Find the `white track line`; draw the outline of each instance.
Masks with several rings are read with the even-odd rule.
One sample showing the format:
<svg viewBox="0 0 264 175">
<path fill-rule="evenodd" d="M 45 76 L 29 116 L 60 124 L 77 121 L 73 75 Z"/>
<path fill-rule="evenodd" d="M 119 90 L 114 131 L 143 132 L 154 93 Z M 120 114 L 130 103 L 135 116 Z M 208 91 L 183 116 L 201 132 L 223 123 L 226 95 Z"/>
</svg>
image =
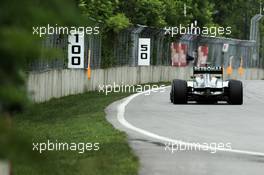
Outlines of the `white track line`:
<svg viewBox="0 0 264 175">
<path fill-rule="evenodd" d="M 249 155 L 258 156 L 264 156 L 264 153 L 251 151 L 241 150 L 235 149 L 217 148 L 206 145 L 192 143 L 179 140 L 172 139 L 167 137 L 161 136 L 150 132 L 136 127 L 131 124 L 126 120 L 124 116 L 125 114 L 125 108 L 131 100 L 132 100 L 136 97 L 145 93 L 150 92 L 148 91 L 144 91 L 146 92 L 142 92 L 135 94 L 134 94 L 126 98 L 122 103 L 118 105 L 117 112 L 117 118 L 120 123 L 127 128 L 149 137 L 160 140 L 166 143 L 167 142 L 171 143 L 184 145 L 192 147 L 198 148 L 198 150 L 209 151 L 220 151 L 234 153 Z"/>
</svg>

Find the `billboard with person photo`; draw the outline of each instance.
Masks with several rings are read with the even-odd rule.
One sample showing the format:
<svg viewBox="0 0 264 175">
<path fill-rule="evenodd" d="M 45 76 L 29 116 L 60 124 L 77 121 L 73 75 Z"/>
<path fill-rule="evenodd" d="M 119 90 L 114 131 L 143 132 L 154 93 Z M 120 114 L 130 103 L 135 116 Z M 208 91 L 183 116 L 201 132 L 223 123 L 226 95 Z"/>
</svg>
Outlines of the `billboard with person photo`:
<svg viewBox="0 0 264 175">
<path fill-rule="evenodd" d="M 176 66 L 180 67 L 187 66 L 187 45 L 182 43 L 171 43 L 171 54 L 172 66 Z"/>
<path fill-rule="evenodd" d="M 205 46 L 199 46 L 198 49 L 198 57 L 197 61 L 196 66 L 202 66 L 206 65 L 208 58 L 208 52 L 209 50 L 207 45 L 203 45 Z"/>
</svg>

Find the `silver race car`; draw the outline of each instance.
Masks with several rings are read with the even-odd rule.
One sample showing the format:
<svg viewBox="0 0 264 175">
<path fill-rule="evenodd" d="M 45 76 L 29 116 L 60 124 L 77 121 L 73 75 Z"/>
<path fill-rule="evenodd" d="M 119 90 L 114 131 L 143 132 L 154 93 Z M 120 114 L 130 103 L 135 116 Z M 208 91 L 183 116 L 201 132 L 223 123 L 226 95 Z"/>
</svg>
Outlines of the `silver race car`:
<svg viewBox="0 0 264 175">
<path fill-rule="evenodd" d="M 205 66 L 203 67 L 193 67 L 193 73 L 192 80 L 188 81 L 175 79 L 172 83 L 170 95 L 170 99 L 173 104 L 185 104 L 189 101 L 195 101 L 199 103 L 216 103 L 219 101 L 225 101 L 231 104 L 239 105 L 243 104 L 243 86 L 241 81 L 237 80 L 231 80 L 223 81 L 223 71 L 222 67 Z"/>
</svg>

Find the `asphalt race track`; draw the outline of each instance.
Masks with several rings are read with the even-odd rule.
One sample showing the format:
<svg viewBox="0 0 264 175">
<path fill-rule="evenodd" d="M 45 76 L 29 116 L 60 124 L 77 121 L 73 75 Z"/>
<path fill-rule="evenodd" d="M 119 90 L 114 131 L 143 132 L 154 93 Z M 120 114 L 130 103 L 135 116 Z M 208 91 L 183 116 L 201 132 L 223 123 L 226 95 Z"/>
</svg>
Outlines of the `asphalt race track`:
<svg viewBox="0 0 264 175">
<path fill-rule="evenodd" d="M 138 94 L 112 104 L 106 109 L 107 114 L 107 118 L 114 126 L 120 130 L 125 131 L 128 135 L 130 145 L 135 151 L 140 160 L 141 166 L 139 174 L 144 175 L 246 175 L 264 175 L 264 81 L 258 80 L 254 81 L 244 81 L 244 105 L 228 105 L 224 103 L 212 105 L 193 104 L 181 105 L 174 105 L 170 103 L 169 98 L 170 87 L 166 88 L 166 92 L 152 93 L 150 95 Z M 170 140 L 181 141 L 186 145 L 192 145 L 187 149 L 170 151 L 167 146 Z M 225 144 L 229 143 L 232 149 L 223 149 L 215 150 L 214 154 L 211 150 L 213 143 L 221 144 Z M 211 147 L 206 150 L 196 149 L 192 149 L 194 144 L 199 144 L 203 145 L 210 144 Z"/>
</svg>

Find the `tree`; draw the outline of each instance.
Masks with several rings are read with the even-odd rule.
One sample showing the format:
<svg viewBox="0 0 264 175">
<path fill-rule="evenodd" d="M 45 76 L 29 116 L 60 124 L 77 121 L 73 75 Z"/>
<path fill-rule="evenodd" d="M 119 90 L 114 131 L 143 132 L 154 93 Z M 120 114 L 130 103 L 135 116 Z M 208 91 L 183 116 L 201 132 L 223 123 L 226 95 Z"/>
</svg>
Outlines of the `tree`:
<svg viewBox="0 0 264 175">
<path fill-rule="evenodd" d="M 138 0 L 140 1 L 133 0 L 129 0 L 127 1 L 123 1 L 120 5 L 120 11 L 121 9 L 123 13 L 125 13 L 133 24 L 138 24 L 150 26 L 155 27 L 164 27 L 166 24 L 164 13 L 166 9 L 164 4 L 163 1 L 157 0 Z"/>
<path fill-rule="evenodd" d="M 79 5 L 80 8 L 82 13 L 87 18 L 94 21 L 96 23 L 101 25 L 102 29 L 107 31 L 109 30 L 113 30 L 117 32 L 120 30 L 127 28 L 130 24 L 129 20 L 125 15 L 124 13 L 120 12 L 117 10 L 119 6 L 119 1 L 115 0 L 96 0 L 98 1 L 92 0 L 80 0 Z"/>
<path fill-rule="evenodd" d="M 33 155 L 32 151 L 30 150 L 32 141 L 20 133 L 18 134 L 12 123 L 12 118 L 10 117 L 14 112 L 21 111 L 27 102 L 28 102 L 25 82 L 26 78 L 26 72 L 25 68 L 28 61 L 39 58 L 41 49 L 41 40 L 43 39 L 36 35 L 33 35 L 33 27 L 52 25 L 56 24 L 69 26 L 76 25 L 80 25 L 82 22 L 82 18 L 76 7 L 77 7 L 77 3 L 72 1 L 52 0 L 47 0 L 43 1 L 37 0 L 27 0 L 19 2 L 14 0 L 2 0 L 0 7 L 0 36 L 1 40 L 0 45 L 0 107 L 0 159 L 7 159 L 14 163 L 14 160 L 20 160 L 22 164 L 25 161 L 31 160 L 32 166 L 36 160 L 40 160 L 38 156 Z M 45 162 L 42 158 L 40 162 Z"/>
<path fill-rule="evenodd" d="M 39 57 L 41 45 L 41 39 L 37 35 L 33 35 L 33 27 L 52 25 L 58 24 L 59 25 L 66 25 L 81 24 L 81 17 L 77 10 L 76 5 L 70 1 L 52 0 L 43 1 L 35 0 L 27 0 L 19 3 L 14 0 L 2 0 L 0 8 L 0 24 L 1 22 L 0 36 L 3 42 L 0 42 L 0 53 L 1 57 L 0 64 L 1 69 L 0 78 L 0 113 L 11 113 L 17 110 L 21 110 L 21 108 L 26 102 L 27 97 L 25 85 L 25 72 L 22 72 L 28 61 Z"/>
<path fill-rule="evenodd" d="M 191 20 L 193 20 L 192 8 L 192 4 L 191 0 L 183 1 L 167 0 L 163 0 L 163 2 L 165 6 L 165 13 L 164 11 L 165 19 L 166 23 L 170 26 L 177 26 L 180 24 L 185 25 L 191 22 Z M 184 5 L 186 5 L 186 16 L 184 16 Z"/>
<path fill-rule="evenodd" d="M 213 5 L 210 1 L 206 0 L 201 1 L 199 0 L 193 0 L 192 3 L 193 4 L 191 8 L 192 8 L 191 12 L 193 17 L 193 20 L 197 20 L 197 21 L 200 26 L 200 27 L 205 26 L 215 25 L 213 23 L 213 16 L 212 18 L 213 10 Z"/>
<path fill-rule="evenodd" d="M 258 13 L 259 13 L 259 1 L 257 0 L 248 0 L 250 1 L 236 0 L 229 1 L 227 0 L 223 1 L 217 0 L 219 1 L 210 1 L 215 4 L 214 5 L 215 14 L 213 16 L 214 22 L 226 27 L 228 26 L 232 27 L 232 33 L 231 37 L 242 39 L 249 39 L 250 27 L 250 21 L 253 16 Z"/>
</svg>

